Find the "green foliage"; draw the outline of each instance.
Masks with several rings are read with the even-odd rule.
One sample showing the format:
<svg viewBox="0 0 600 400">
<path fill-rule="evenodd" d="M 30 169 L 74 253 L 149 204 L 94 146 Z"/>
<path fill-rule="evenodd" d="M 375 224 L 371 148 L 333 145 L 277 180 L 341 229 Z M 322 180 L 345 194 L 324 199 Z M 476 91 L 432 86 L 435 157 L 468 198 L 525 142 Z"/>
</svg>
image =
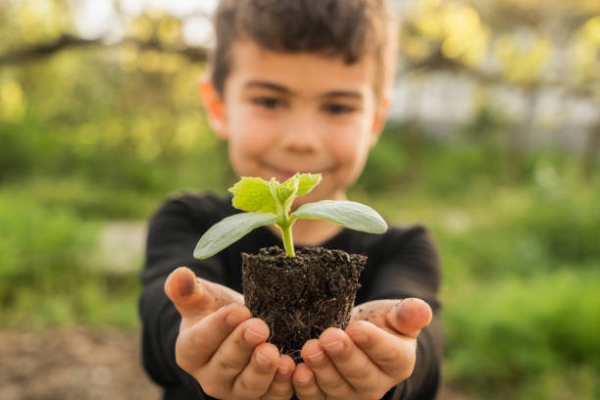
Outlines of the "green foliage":
<svg viewBox="0 0 600 400">
<path fill-rule="evenodd" d="M 95 248 L 100 224 L 92 221 L 85 222 L 74 213 L 64 208 L 45 207 L 37 203 L 35 198 L 20 198 L 7 191 L 0 191 L 0 251 L 0 327 L 42 327 L 52 325 L 69 325 L 83 323 L 93 325 L 108 324 L 131 328 L 138 324 L 134 304 L 139 287 L 137 276 L 131 275 L 114 276 L 94 270 L 90 260 Z M 124 302 L 132 306 L 123 307 Z"/>
<path fill-rule="evenodd" d="M 409 152 L 402 144 L 412 144 L 409 131 L 399 130 L 393 140 L 383 141 L 392 131 L 385 132 L 379 145 L 385 146 L 384 153 L 399 151 L 403 169 L 392 163 L 383 166 L 385 158 L 372 161 L 381 165 L 380 169 L 366 171 L 370 180 L 378 180 L 377 171 L 386 169 L 395 175 L 380 192 L 356 189 L 359 196 L 370 196 L 369 201 L 390 219 L 403 224 L 423 223 L 430 228 L 440 250 L 444 274 L 442 318 L 446 332 L 445 381 L 468 398 L 497 399 L 597 399 L 600 395 L 600 368 L 597 336 L 600 312 L 597 284 L 600 273 L 600 213 L 600 180 L 584 180 L 577 155 L 548 149 L 528 153 L 525 162 L 527 167 L 518 182 L 509 184 L 505 177 L 503 151 L 489 141 L 462 143 L 434 143 L 423 140 Z M 415 154 L 419 155 L 420 163 L 410 163 Z"/>
<path fill-rule="evenodd" d="M 512 279 L 473 286 L 455 297 L 447 307 L 444 316 L 447 338 L 447 379 L 453 383 L 477 392 L 489 394 L 489 398 L 516 398 L 515 394 L 523 387 L 532 390 L 531 382 L 558 379 L 560 385 L 568 385 L 572 372 L 597 375 L 600 371 L 600 343 L 597 339 L 597 328 L 600 324 L 600 294 L 597 289 L 597 283 L 600 276 L 600 264 L 595 264 L 595 271 L 578 272 L 567 266 L 554 272 L 522 280 Z M 585 387 L 571 387 L 574 398 L 593 399 L 600 391 L 597 381 Z"/>
<path fill-rule="evenodd" d="M 13 182 L 3 185 L 4 191 L 11 194 L 12 198 L 30 201 L 34 198 L 36 204 L 47 209 L 66 209 L 82 218 L 89 219 L 145 219 L 155 210 L 162 198 L 160 194 L 147 193 L 128 188 L 116 189 L 99 186 L 90 181 L 82 179 L 69 179 L 64 177 L 36 178 L 23 182 Z"/>
<path fill-rule="evenodd" d="M 202 69 L 184 61 L 176 72 L 161 74 L 122 70 L 118 62 L 120 52 L 116 49 L 110 57 L 117 62 L 106 63 L 106 53 L 92 50 L 79 53 L 62 53 L 41 63 L 27 64 L 18 69 L 9 67 L 0 68 L 0 89 L 6 85 L 18 87 L 23 94 L 24 112 L 18 120 L 10 120 L 0 116 L 0 183 L 17 182 L 34 176 L 43 180 L 61 178 L 93 183 L 103 189 L 124 190 L 160 195 L 192 185 L 204 189 L 225 189 L 230 178 L 223 145 L 208 129 L 200 108 L 197 93 L 189 83 L 195 81 Z"/>
<path fill-rule="evenodd" d="M 195 258 L 202 259 L 210 257 L 237 241 L 255 229 L 264 226 L 275 224 L 278 220 L 276 215 L 268 213 L 254 213 L 242 213 L 233 215 L 226 218 L 214 225 L 201 237 L 194 250 L 193 254 Z"/>
<path fill-rule="evenodd" d="M 295 256 L 292 227 L 297 219 L 320 219 L 329 221 L 348 228 L 373 233 L 384 233 L 387 229 L 387 224 L 377 212 L 368 206 L 356 202 L 344 201 L 323 200 L 311 203 L 305 203 L 292 212 L 292 207 L 295 199 L 310 192 L 321 180 L 321 174 L 298 173 L 281 183 L 274 178 L 269 181 L 254 177 L 243 177 L 229 190 L 233 195 L 232 203 L 234 207 L 246 212 L 227 217 L 211 227 L 200 239 L 194 250 L 194 258 L 208 258 L 235 242 L 251 231 L 261 226 L 274 225 L 281 229 L 284 251 L 290 258 Z"/>
<path fill-rule="evenodd" d="M 356 185 L 366 192 L 373 194 L 382 193 L 391 189 L 396 189 L 406 184 L 407 176 L 406 169 L 408 168 L 409 154 L 419 151 L 411 146 L 410 138 L 412 137 L 411 132 L 408 127 L 388 127 L 381 135 L 377 144 L 373 149 L 367 161 L 365 169 Z"/>
<path fill-rule="evenodd" d="M 78 262 L 93 243 L 94 226 L 81 226 L 75 214 L 63 209 L 55 210 L 42 208 L 33 200 L 15 199 L 6 192 L 0 192 L 0 235 L 3 239 L 0 243 L 0 258 L 2 262 L 0 269 L 0 277 L 7 278 L 18 276 L 27 276 L 34 281 L 53 274 L 56 268 L 62 268 L 66 265 L 76 266 Z"/>
<path fill-rule="evenodd" d="M 600 393 L 600 365 L 597 329 L 600 324 L 600 298 L 596 289 L 600 271 L 598 200 L 598 182 L 585 182 L 575 173 L 568 156 L 564 155 L 550 164 L 545 156 L 537 156 L 530 178 L 521 186 L 491 188 L 483 187 L 481 191 L 468 193 L 461 199 L 432 203 L 433 208 L 426 216 L 438 242 L 445 272 L 443 296 L 445 307 L 442 314 L 447 337 L 445 366 L 447 383 L 478 398 L 557 399 L 563 398 L 596 399 Z"/>
<path fill-rule="evenodd" d="M 455 229 L 451 226 L 442 226 L 439 233 L 442 240 L 442 253 L 450 260 L 462 260 L 455 267 L 471 279 L 484 280 L 502 279 L 510 277 L 530 277 L 549 272 L 569 263 L 574 268 L 585 269 L 592 268 L 600 258 L 600 248 L 597 241 L 600 236 L 600 218 L 597 185 L 591 185 L 572 179 L 557 178 L 551 194 L 537 182 L 520 188 L 500 189 L 481 193 L 481 199 L 488 197 L 493 199 L 486 202 L 477 201 L 477 205 L 467 204 L 468 211 L 461 213 L 462 225 Z"/>
<path fill-rule="evenodd" d="M 383 193 L 392 189 L 425 192 L 430 196 L 461 197 L 467 192 L 485 190 L 491 184 L 502 182 L 507 171 L 506 160 L 500 147 L 476 141 L 464 141 L 448 142 L 432 139 L 430 135 L 411 126 L 391 125 L 383 133 L 378 144 L 372 151 L 363 174 L 359 179 L 358 186 L 370 193 Z"/>
<path fill-rule="evenodd" d="M 537 207 L 522 219 L 522 225 L 525 229 L 536 233 L 537 240 L 541 243 L 552 259 L 558 262 L 562 261 L 576 263 L 584 265 L 592 260 L 600 260 L 600 204 L 597 193 L 591 187 L 587 192 L 583 190 L 578 191 L 577 196 L 570 196 L 548 201 L 538 200 Z"/>
<path fill-rule="evenodd" d="M 292 205 L 296 197 L 304 195 L 310 192 L 321 180 L 321 174 L 296 174 L 296 175 L 281 183 L 274 179 L 270 181 L 266 181 L 260 178 L 244 177 L 229 190 L 233 195 L 232 203 L 234 207 L 243 211 L 250 212 L 271 213 L 279 216 L 283 214 L 287 215 L 291 211 Z"/>
</svg>

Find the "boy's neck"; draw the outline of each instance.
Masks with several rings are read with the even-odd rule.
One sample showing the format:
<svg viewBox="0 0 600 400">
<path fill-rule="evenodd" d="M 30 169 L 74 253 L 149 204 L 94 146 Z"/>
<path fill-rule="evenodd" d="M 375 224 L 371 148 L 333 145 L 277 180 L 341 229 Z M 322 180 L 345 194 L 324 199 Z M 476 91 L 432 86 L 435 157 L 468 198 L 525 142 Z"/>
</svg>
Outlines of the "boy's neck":
<svg viewBox="0 0 600 400">
<path fill-rule="evenodd" d="M 295 246 L 318 246 L 337 235 L 343 228 L 340 226 L 327 221 L 322 220 L 300 219 L 295 222 L 292 228 L 292 233 Z M 273 226 L 268 228 L 279 237 L 281 237 L 279 229 Z"/>
</svg>

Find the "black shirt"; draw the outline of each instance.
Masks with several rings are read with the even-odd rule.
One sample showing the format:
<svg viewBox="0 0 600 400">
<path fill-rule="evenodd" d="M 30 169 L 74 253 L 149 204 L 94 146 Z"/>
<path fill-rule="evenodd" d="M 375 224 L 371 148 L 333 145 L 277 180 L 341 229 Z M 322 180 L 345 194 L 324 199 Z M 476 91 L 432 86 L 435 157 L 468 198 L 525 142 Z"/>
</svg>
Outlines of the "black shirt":
<svg viewBox="0 0 600 400">
<path fill-rule="evenodd" d="M 150 377 L 165 389 L 164 399 L 212 399 L 203 393 L 198 383 L 189 375 L 178 367 L 175 361 L 175 343 L 179 328 L 180 316 L 164 292 L 164 283 L 171 272 L 181 266 L 188 266 L 200 277 L 229 287 L 241 293 L 241 252 L 256 253 L 260 248 L 281 245 L 281 240 L 266 228 L 258 228 L 226 249 L 206 260 L 193 259 L 193 250 L 202 234 L 221 219 L 239 212 L 231 206 L 231 198 L 223 198 L 211 195 L 199 196 L 187 194 L 171 198 L 156 212 L 149 225 L 145 263 L 142 273 L 143 291 L 139 303 L 143 329 L 142 338 L 142 353 L 144 365 Z M 440 268 L 436 251 L 425 229 L 419 226 L 408 228 L 391 227 L 385 234 L 377 235 L 344 229 L 320 246 L 366 255 L 368 260 L 360 279 L 361 287 L 357 293 L 356 304 L 379 299 L 396 299 L 415 297 L 425 300 L 433 308 L 433 321 L 421 333 L 418 339 L 417 360 L 414 372 L 410 378 L 389 392 L 384 399 L 434 399 L 440 383 L 443 336 L 438 317 L 439 303 Z"/>
</svg>

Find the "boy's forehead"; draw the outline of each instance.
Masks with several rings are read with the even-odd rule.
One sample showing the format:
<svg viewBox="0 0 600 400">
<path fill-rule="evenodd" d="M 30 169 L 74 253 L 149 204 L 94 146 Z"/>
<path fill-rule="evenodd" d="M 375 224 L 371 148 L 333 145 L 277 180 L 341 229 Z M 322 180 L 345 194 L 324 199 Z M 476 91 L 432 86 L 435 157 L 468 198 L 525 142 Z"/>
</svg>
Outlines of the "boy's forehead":
<svg viewBox="0 0 600 400">
<path fill-rule="evenodd" d="M 300 85 L 312 82 L 326 84 L 332 87 L 350 85 L 358 89 L 364 87 L 372 88 L 374 71 L 374 61 L 369 57 L 352 64 L 348 64 L 343 57 L 324 53 L 295 52 L 275 51 L 267 49 L 248 39 L 236 41 L 231 50 L 232 69 L 228 79 L 243 80 L 245 85 L 252 85 L 256 82 L 262 83 L 284 81 L 286 86 L 295 84 Z"/>
</svg>

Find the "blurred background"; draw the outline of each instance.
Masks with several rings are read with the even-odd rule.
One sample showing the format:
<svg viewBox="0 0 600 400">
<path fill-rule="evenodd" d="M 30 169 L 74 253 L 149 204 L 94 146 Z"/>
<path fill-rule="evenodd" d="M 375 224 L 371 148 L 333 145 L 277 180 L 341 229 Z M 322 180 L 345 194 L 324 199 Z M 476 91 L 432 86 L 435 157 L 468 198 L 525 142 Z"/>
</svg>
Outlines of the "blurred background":
<svg viewBox="0 0 600 400">
<path fill-rule="evenodd" d="M 596 0 L 407 0 L 394 2 L 404 22 L 400 42 L 400 65 L 389 124 L 351 197 L 376 207 L 394 224 L 426 224 L 440 247 L 444 272 L 442 316 L 447 334 L 442 399 L 600 399 L 600 2 Z M 183 190 L 223 192 L 235 180 L 227 165 L 225 148 L 208 130 L 196 87 L 213 41 L 210 20 L 215 0 L 0 0 L 0 343 L 0 399 L 112 399 L 157 398 L 157 391 L 140 369 L 137 303 L 146 222 L 167 195 Z"/>
</svg>

